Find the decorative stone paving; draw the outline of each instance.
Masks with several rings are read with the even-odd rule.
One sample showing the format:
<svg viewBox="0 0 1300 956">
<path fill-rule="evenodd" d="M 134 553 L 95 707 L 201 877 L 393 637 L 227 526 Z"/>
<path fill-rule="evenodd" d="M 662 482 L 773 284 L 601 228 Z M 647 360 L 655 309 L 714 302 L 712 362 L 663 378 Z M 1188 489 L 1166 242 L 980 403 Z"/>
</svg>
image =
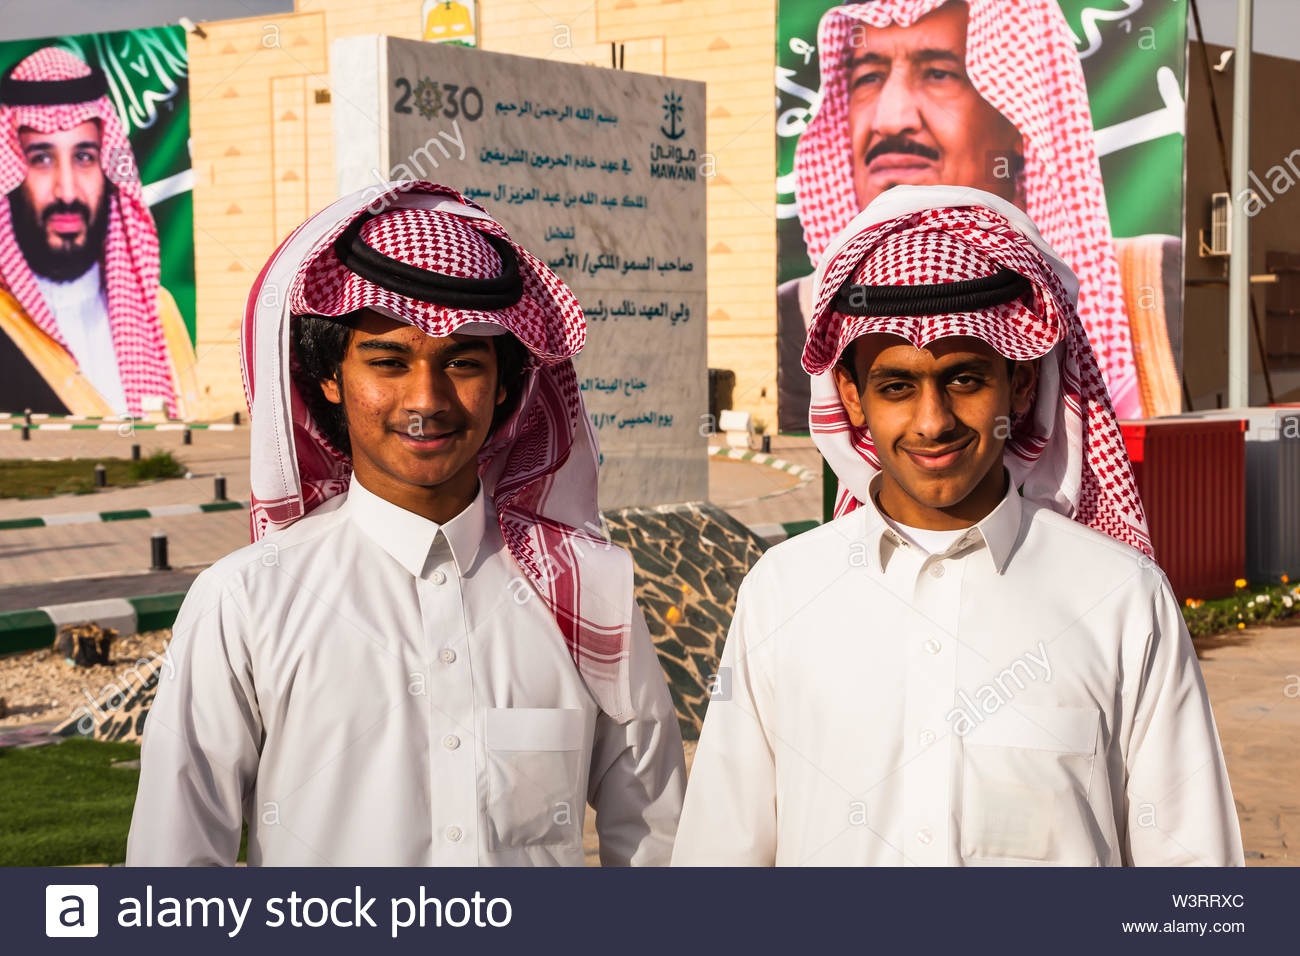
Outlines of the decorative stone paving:
<svg viewBox="0 0 1300 956">
<path fill-rule="evenodd" d="M 766 548 L 765 542 L 721 509 L 705 502 L 682 505 L 626 509 L 603 514 L 612 540 L 632 552 L 635 565 L 635 590 L 671 691 L 684 740 L 697 740 L 707 701 L 707 686 L 715 671 L 735 607 L 737 590 L 745 575 Z"/>
</svg>

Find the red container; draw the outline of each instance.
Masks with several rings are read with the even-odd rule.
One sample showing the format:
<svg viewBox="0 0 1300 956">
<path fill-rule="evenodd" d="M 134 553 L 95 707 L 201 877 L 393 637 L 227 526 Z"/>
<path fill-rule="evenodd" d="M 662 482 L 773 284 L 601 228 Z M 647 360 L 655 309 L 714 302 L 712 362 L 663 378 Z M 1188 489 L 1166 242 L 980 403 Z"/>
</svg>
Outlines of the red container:
<svg viewBox="0 0 1300 956">
<path fill-rule="evenodd" d="M 1219 598 L 1232 594 L 1235 581 L 1245 573 L 1245 421 L 1236 419 L 1204 419 L 1176 418 L 1121 422 L 1122 431 L 1134 471 L 1151 534 L 1156 560 L 1167 575 L 1179 600 Z"/>
</svg>

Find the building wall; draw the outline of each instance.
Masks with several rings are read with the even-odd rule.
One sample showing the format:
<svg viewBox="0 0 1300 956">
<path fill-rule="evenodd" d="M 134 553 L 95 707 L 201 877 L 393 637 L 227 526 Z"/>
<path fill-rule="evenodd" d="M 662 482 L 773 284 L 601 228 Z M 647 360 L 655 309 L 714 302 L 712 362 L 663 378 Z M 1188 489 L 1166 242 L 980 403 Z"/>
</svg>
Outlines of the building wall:
<svg viewBox="0 0 1300 956">
<path fill-rule="evenodd" d="M 298 13 L 203 23 L 208 38 L 189 37 L 195 202 L 198 373 L 203 417 L 223 416 L 244 406 L 237 351 L 239 325 L 250 285 L 279 241 L 308 214 L 335 198 L 331 112 L 334 107 L 328 81 L 328 46 L 336 37 L 378 33 L 418 39 L 420 0 L 298 0 Z M 775 134 L 772 102 L 776 7 L 773 0 L 736 0 L 718 12 L 675 0 L 479 0 L 481 47 L 494 51 L 609 66 L 611 43 L 622 46 L 623 68 L 708 82 L 707 146 L 713 168 L 707 192 L 709 327 L 709 365 L 736 371 L 735 405 L 775 423 Z"/>
<path fill-rule="evenodd" d="M 1184 373 L 1194 409 L 1211 408 L 1227 400 L 1227 284 L 1197 284 L 1194 280 L 1227 279 L 1228 258 L 1209 258 L 1198 255 L 1199 230 L 1209 231 L 1210 194 L 1229 191 L 1215 131 L 1201 45 L 1192 40 L 1189 51 L 1186 198 L 1186 293 L 1184 317 Z M 1285 179 L 1268 171 L 1277 166 L 1290 178 L 1287 162 L 1299 169 L 1300 102 L 1294 93 L 1300 85 L 1300 62 L 1256 53 L 1252 58 L 1251 117 L 1251 167 L 1271 197 L 1251 220 L 1251 274 L 1265 275 L 1268 252 L 1300 254 L 1300 176 L 1283 190 L 1275 191 L 1269 186 L 1274 180 L 1285 186 Z M 1231 155 L 1234 68 L 1230 65 L 1224 73 L 1209 71 L 1222 125 L 1225 151 Z M 1275 360 L 1270 363 L 1275 401 L 1300 401 L 1300 371 Z M 1282 287 L 1254 283 L 1252 290 L 1261 333 L 1267 345 L 1269 305 L 1277 306 Z M 1252 404 L 1268 402 L 1257 342 L 1252 330 L 1250 342 Z M 1224 47 L 1206 45 L 1210 65 L 1218 63 Z M 1271 323 L 1276 338 L 1280 319 Z"/>
</svg>

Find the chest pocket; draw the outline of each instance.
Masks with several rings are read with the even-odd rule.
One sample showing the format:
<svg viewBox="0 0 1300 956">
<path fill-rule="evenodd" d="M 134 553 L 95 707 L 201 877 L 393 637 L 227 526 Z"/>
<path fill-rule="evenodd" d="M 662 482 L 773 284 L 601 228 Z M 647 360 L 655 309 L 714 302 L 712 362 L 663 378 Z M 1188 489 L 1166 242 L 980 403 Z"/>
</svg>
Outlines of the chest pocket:
<svg viewBox="0 0 1300 956">
<path fill-rule="evenodd" d="M 1089 865 L 1098 863 L 1098 848 L 1107 844 L 1089 801 L 1101 714 L 1093 708 L 1045 707 L 1010 702 L 962 738 L 962 796 L 960 842 L 962 858 Z"/>
<path fill-rule="evenodd" d="M 583 761 L 588 733 L 583 709 L 532 708 L 498 708 L 485 711 L 484 745 L 488 785 L 487 812 L 491 842 L 497 848 L 565 844 L 580 841 L 585 807 Z"/>
</svg>

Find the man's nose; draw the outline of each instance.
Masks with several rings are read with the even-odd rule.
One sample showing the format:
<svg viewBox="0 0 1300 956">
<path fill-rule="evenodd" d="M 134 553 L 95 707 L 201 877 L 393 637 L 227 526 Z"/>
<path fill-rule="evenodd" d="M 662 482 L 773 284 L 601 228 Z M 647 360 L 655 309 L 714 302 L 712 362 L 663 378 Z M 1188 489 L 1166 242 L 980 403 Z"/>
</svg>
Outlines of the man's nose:
<svg viewBox="0 0 1300 956">
<path fill-rule="evenodd" d="M 441 369 L 423 368 L 416 368 L 407 378 L 405 391 L 403 397 L 403 407 L 412 417 L 431 418 L 456 407 L 455 392 L 450 379 Z"/>
<path fill-rule="evenodd" d="M 76 184 L 72 162 L 69 157 L 59 155 L 56 159 L 55 191 L 55 198 L 64 202 L 70 202 L 77 198 L 76 193 Z"/>
<path fill-rule="evenodd" d="M 914 92 L 906 75 L 900 69 L 891 69 L 878 96 L 874 117 L 873 130 L 877 136 L 893 136 L 919 131 L 921 122 Z"/>
<path fill-rule="evenodd" d="M 935 444 L 946 442 L 952 435 L 958 424 L 955 416 L 952 411 L 951 402 L 946 389 L 936 382 L 926 381 L 921 385 L 913 416 L 912 427 L 916 434 Z"/>
</svg>

